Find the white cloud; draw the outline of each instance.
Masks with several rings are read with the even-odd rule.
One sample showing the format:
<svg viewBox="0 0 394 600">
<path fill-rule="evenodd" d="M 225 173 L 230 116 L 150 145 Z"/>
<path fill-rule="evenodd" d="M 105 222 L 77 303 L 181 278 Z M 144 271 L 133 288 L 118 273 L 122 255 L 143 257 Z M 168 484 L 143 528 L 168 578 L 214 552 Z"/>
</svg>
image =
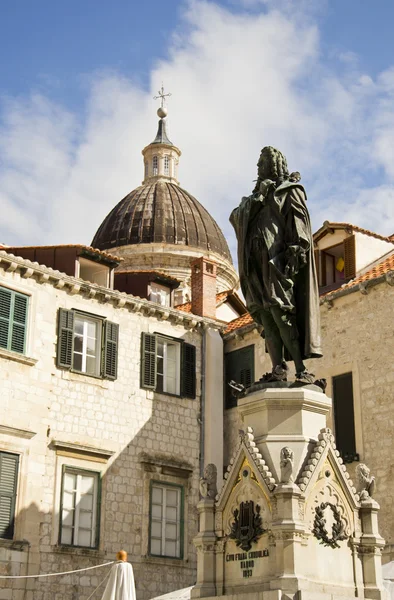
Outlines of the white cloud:
<svg viewBox="0 0 394 600">
<path fill-rule="evenodd" d="M 0 241 L 10 244 L 90 242 L 102 219 L 121 198 L 141 183 L 143 172 L 141 149 L 155 138 L 157 123 L 153 98 L 163 81 L 172 93 L 169 108 L 170 139 L 183 151 L 180 167 L 181 185 L 198 198 L 214 216 L 230 239 L 233 255 L 235 246 L 228 216 L 241 197 L 251 191 L 256 174 L 256 164 L 261 146 L 276 145 L 287 155 L 290 168 L 300 170 L 307 188 L 315 229 L 325 219 L 344 220 L 344 213 L 356 223 L 390 233 L 393 228 L 384 219 L 391 218 L 393 165 L 394 117 L 388 98 L 392 89 L 392 71 L 385 72 L 376 86 L 366 73 L 355 73 L 343 80 L 325 69 L 320 53 L 318 29 L 310 19 L 292 18 L 275 10 L 252 14 L 228 11 L 212 3 L 194 1 L 185 8 L 183 27 L 175 32 L 168 60 L 158 62 L 151 74 L 149 93 L 116 73 L 104 73 L 93 75 L 83 113 L 77 115 L 33 92 L 29 98 L 7 100 L 4 105 L 0 139 Z M 371 183 L 370 173 L 379 168 L 384 170 L 385 181 Z M 380 122 L 370 111 L 378 103 L 381 110 Z"/>
</svg>

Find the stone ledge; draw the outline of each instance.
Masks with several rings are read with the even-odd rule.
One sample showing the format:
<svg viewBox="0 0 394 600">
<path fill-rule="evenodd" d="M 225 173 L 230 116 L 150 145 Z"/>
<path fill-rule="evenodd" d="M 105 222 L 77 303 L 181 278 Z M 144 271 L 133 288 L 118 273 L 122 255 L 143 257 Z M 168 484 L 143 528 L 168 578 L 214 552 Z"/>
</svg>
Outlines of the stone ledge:
<svg viewBox="0 0 394 600">
<path fill-rule="evenodd" d="M 191 565 L 187 559 L 180 558 L 162 557 L 150 556 L 146 555 L 141 557 L 141 562 L 147 564 L 159 565 L 170 566 L 174 566 L 180 568 L 192 569 L 191 568 L 195 569 L 195 567 Z"/>
<path fill-rule="evenodd" d="M 75 454 L 78 458 L 93 459 L 99 460 L 106 463 L 115 453 L 115 451 L 103 449 L 103 448 L 92 447 L 80 444 L 55 440 L 51 440 L 50 447 L 55 450 L 57 454 L 70 456 Z"/>
<path fill-rule="evenodd" d="M 8 549 L 12 551 L 22 551 L 26 549 L 30 546 L 30 543 L 26 540 L 16 540 L 4 539 L 0 539 L 0 548 Z"/>
<path fill-rule="evenodd" d="M 58 554 L 62 554 L 78 556 L 84 556 L 90 558 L 98 558 L 105 559 L 105 553 L 97 548 L 92 548 L 72 546 L 64 546 L 60 544 L 58 545 L 52 546 L 52 552 Z"/>
<path fill-rule="evenodd" d="M 0 357 L 22 363 L 23 364 L 30 366 L 34 366 L 38 361 L 38 359 L 35 359 L 19 353 L 7 350 L 3 348 L 0 348 Z"/>
<path fill-rule="evenodd" d="M 0 424 L 0 434 L 10 435 L 10 436 L 23 438 L 28 439 L 30 439 L 36 435 L 36 432 L 34 432 L 30 430 L 26 430 L 10 426 Z"/>
<path fill-rule="evenodd" d="M 149 466 L 162 468 L 163 475 L 164 474 L 187 478 L 191 476 L 193 472 L 193 467 L 189 463 L 179 460 L 157 454 L 149 454 L 145 452 L 141 452 L 138 456 L 139 461 L 146 467 L 149 472 Z"/>
</svg>

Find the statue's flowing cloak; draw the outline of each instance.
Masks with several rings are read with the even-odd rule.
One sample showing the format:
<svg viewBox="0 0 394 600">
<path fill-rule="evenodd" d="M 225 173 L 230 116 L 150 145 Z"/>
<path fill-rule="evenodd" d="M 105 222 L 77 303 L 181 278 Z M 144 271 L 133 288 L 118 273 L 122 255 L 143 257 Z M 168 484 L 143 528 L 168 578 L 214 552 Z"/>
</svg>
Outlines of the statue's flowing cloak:
<svg viewBox="0 0 394 600">
<path fill-rule="evenodd" d="M 306 204 L 306 194 L 302 185 L 287 181 L 275 189 L 275 183 L 267 179 L 262 186 L 265 191 L 261 194 L 254 194 L 243 198 L 239 206 L 231 212 L 230 220 L 235 230 L 238 242 L 238 264 L 241 288 L 249 311 L 256 322 L 262 324 L 258 313 L 278 304 L 283 311 L 295 314 L 301 351 L 304 358 L 321 357 L 319 294 L 313 250 L 313 240 L 309 216 Z M 305 256 L 306 262 L 295 276 L 291 277 L 284 272 L 291 254 L 296 257 Z"/>
</svg>

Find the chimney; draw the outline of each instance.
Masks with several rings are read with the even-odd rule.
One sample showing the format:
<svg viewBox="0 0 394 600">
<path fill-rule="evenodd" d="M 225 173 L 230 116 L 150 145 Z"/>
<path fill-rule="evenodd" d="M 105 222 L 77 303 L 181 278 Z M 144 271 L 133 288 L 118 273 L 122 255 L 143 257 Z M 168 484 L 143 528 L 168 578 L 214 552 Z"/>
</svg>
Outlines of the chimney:
<svg viewBox="0 0 394 600">
<path fill-rule="evenodd" d="M 201 257 L 191 262 L 191 291 L 192 313 L 203 317 L 216 318 L 216 281 L 217 267 L 216 263 L 203 257 Z"/>
</svg>

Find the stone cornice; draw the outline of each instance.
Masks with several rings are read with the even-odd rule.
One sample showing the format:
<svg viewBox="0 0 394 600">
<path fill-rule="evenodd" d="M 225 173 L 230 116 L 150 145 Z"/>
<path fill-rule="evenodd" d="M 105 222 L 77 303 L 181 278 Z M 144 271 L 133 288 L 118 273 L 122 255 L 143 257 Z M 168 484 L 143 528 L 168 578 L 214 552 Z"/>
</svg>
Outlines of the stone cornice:
<svg viewBox="0 0 394 600">
<path fill-rule="evenodd" d="M 88 446 L 76 443 L 67 442 L 58 440 L 51 440 L 51 447 L 55 449 L 57 453 L 62 452 L 72 452 L 72 453 L 101 458 L 107 460 L 116 453 L 115 451 L 106 449 Z"/>
<path fill-rule="evenodd" d="M 36 435 L 36 432 L 30 430 L 26 430 L 10 426 L 0 424 L 0 434 L 10 435 L 10 436 L 28 439 L 30 439 Z"/>
<path fill-rule="evenodd" d="M 70 294 L 77 294 L 89 298 L 94 298 L 103 302 L 111 302 L 115 308 L 125 308 L 131 311 L 154 317 L 160 320 L 172 322 L 191 329 L 205 329 L 209 327 L 223 331 L 227 325 L 215 320 L 180 311 L 173 308 L 164 307 L 142 298 L 107 288 L 70 276 L 46 266 L 0 250 L 0 266 L 6 273 L 19 272 L 24 279 L 33 278 L 40 284 L 47 283 L 58 289 L 62 289 Z"/>
</svg>

